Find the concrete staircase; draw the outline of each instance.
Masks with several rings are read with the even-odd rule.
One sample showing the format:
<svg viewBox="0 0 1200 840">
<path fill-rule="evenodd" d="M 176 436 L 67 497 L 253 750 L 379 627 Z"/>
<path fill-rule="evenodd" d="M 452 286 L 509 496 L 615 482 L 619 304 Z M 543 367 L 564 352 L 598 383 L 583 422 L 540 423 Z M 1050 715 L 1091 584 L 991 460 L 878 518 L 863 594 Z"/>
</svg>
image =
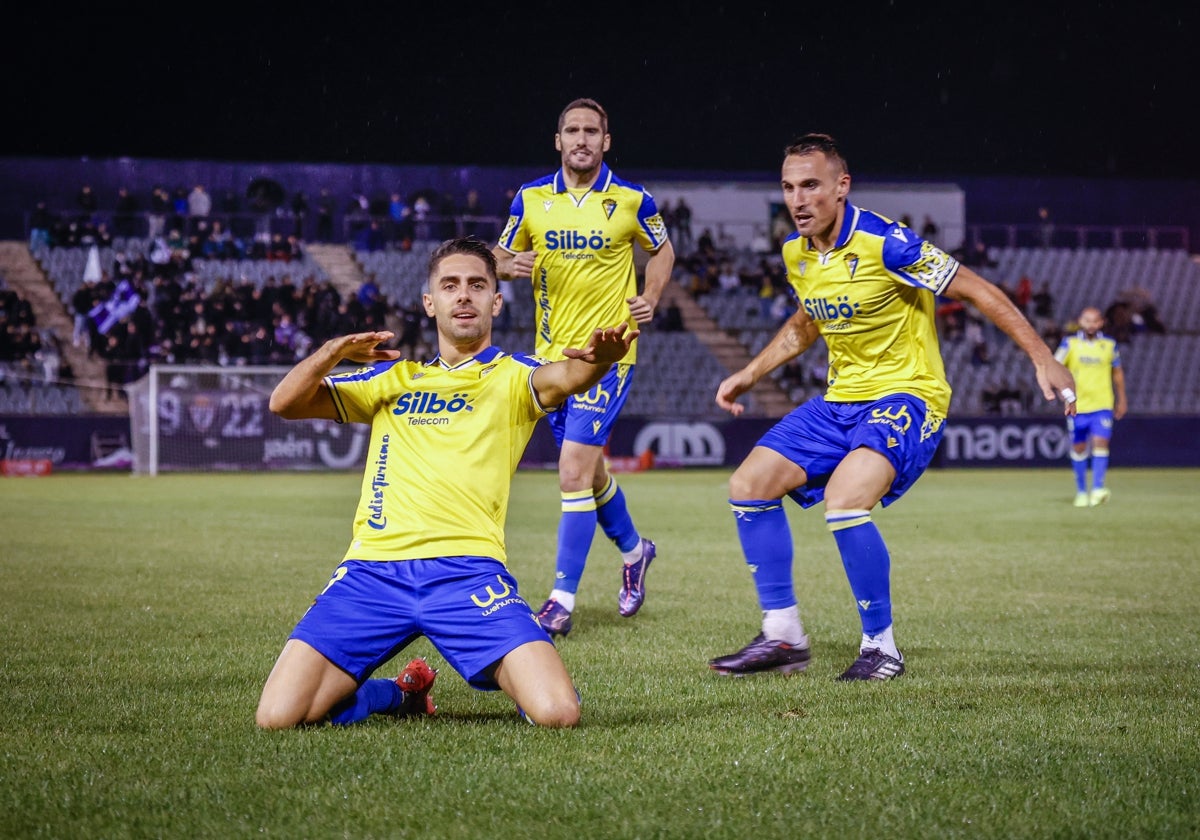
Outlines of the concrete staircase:
<svg viewBox="0 0 1200 840">
<path fill-rule="evenodd" d="M 321 243 L 308 243 L 304 246 L 307 253 L 329 276 L 335 287 L 343 297 L 355 296 L 364 280 L 363 273 L 353 254 L 351 246 L 343 244 Z"/>
<path fill-rule="evenodd" d="M 658 306 L 660 311 L 671 302 L 676 303 L 680 309 L 685 327 L 704 343 L 728 372 L 732 373 L 744 367 L 751 359 L 749 352 L 743 345 L 719 327 L 684 289 L 673 283 L 668 283 Z M 795 406 L 773 379 L 764 376 L 750 393 L 765 416 L 772 418 L 784 417 Z"/>
<path fill-rule="evenodd" d="M 31 305 L 39 328 L 49 328 L 58 336 L 65 361 L 74 372 L 74 383 L 79 389 L 81 398 L 89 411 L 104 414 L 125 414 L 129 410 L 126 401 L 118 398 L 108 399 L 105 394 L 106 388 L 105 362 L 98 358 L 89 358 L 86 348 L 74 346 L 71 339 L 73 334 L 73 318 L 55 292 L 48 278 L 32 255 L 26 242 L 21 241 L 0 241 L 0 277 L 4 278 L 8 286 Z"/>
</svg>

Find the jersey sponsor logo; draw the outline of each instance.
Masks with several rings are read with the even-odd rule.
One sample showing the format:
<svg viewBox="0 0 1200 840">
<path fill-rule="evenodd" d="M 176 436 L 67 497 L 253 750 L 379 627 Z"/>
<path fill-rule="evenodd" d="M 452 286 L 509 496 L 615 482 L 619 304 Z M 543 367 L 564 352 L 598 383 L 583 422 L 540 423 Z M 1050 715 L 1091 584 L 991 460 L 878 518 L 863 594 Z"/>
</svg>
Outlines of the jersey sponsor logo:
<svg viewBox="0 0 1200 840">
<path fill-rule="evenodd" d="M 611 238 L 605 236 L 603 231 L 594 229 L 587 233 L 571 229 L 549 230 L 545 235 L 545 244 L 548 251 L 601 251 L 611 247 Z"/>
<path fill-rule="evenodd" d="M 374 468 L 370 486 L 371 495 L 367 507 L 369 514 L 367 521 L 367 525 L 374 530 L 381 530 L 387 527 L 387 518 L 384 512 L 385 490 L 391 484 L 387 480 L 387 470 L 390 442 L 390 435 L 383 434 L 379 452 L 373 463 L 368 466 Z"/>
<path fill-rule="evenodd" d="M 466 393 L 456 393 L 445 399 L 434 391 L 415 391 L 400 395 L 396 401 L 396 406 L 391 413 L 397 416 L 403 416 L 453 414 L 463 411 L 473 411 L 473 407 Z"/>
<path fill-rule="evenodd" d="M 849 321 L 859 312 L 861 307 L 859 303 L 850 301 L 849 295 L 840 295 L 832 300 L 825 298 L 804 298 L 801 303 L 806 313 L 813 321 L 833 321 L 838 320 Z"/>
<path fill-rule="evenodd" d="M 502 599 L 510 595 L 512 590 L 499 574 L 496 577 L 500 584 L 500 591 L 495 591 L 490 584 L 485 587 L 486 598 L 482 598 L 478 595 L 473 593 L 470 597 L 473 602 L 480 608 L 486 608 L 498 600 Z"/>
<path fill-rule="evenodd" d="M 898 434 L 905 434 L 912 425 L 912 419 L 906 406 L 900 405 L 875 409 L 871 411 L 872 418 L 868 423 L 884 423 L 890 425 Z"/>
</svg>

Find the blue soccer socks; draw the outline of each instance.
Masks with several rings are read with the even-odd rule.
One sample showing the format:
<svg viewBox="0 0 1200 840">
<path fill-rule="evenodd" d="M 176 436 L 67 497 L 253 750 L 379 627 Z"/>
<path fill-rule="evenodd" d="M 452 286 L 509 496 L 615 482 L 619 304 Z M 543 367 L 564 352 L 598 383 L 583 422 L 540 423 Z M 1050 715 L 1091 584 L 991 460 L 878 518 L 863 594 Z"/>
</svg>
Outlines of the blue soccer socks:
<svg viewBox="0 0 1200 840">
<path fill-rule="evenodd" d="M 639 548 L 640 536 L 629 513 L 625 495 L 611 474 L 608 483 L 602 492 L 595 497 L 597 520 L 603 532 L 624 555 Z"/>
<path fill-rule="evenodd" d="M 872 636 L 883 631 L 893 623 L 890 595 L 890 556 L 881 536 L 867 510 L 841 510 L 826 512 L 826 522 L 836 541 L 851 590 L 858 606 L 864 635 Z"/>
<path fill-rule="evenodd" d="M 798 604 L 794 590 L 792 568 L 794 555 L 789 524 L 781 500 L 731 500 L 730 505 L 734 513 L 739 538 L 745 559 L 751 570 L 761 607 L 764 611 L 789 608 Z"/>
<path fill-rule="evenodd" d="M 594 536 L 597 524 L 596 500 L 590 488 L 582 491 L 563 492 L 562 497 L 562 510 L 558 531 L 555 589 L 573 593 L 577 592 Z"/>
</svg>

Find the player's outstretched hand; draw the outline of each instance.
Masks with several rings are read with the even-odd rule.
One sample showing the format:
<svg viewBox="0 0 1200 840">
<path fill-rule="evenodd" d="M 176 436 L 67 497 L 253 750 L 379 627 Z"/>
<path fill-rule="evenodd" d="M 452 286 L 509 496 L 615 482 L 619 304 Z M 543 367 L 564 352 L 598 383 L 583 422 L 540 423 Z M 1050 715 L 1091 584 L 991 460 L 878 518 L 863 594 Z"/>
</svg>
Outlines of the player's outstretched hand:
<svg viewBox="0 0 1200 840">
<path fill-rule="evenodd" d="M 376 346 L 395 337 L 393 332 L 384 330 L 351 334 L 330 340 L 335 344 L 331 349 L 342 359 L 364 364 L 380 361 L 389 361 L 399 359 L 401 355 L 397 349 L 381 349 Z"/>
<path fill-rule="evenodd" d="M 562 353 L 566 358 L 579 360 L 598 365 L 610 365 L 619 361 L 626 355 L 632 343 L 640 334 L 640 330 L 628 331 L 628 324 L 623 323 L 615 327 L 595 329 L 588 347 L 583 349 L 565 348 Z"/>
<path fill-rule="evenodd" d="M 744 369 L 731 375 L 721 382 L 718 388 L 715 400 L 718 406 L 735 416 L 739 416 L 745 409 L 744 405 L 736 401 L 739 396 L 749 391 L 754 386 L 754 381 Z"/>
<path fill-rule="evenodd" d="M 1037 381 L 1046 400 L 1052 401 L 1057 398 L 1062 400 L 1064 407 L 1064 416 L 1074 416 L 1076 412 L 1076 398 L 1075 383 L 1072 375 L 1066 367 L 1055 359 L 1051 359 L 1044 365 L 1037 365 L 1036 370 Z"/>
</svg>

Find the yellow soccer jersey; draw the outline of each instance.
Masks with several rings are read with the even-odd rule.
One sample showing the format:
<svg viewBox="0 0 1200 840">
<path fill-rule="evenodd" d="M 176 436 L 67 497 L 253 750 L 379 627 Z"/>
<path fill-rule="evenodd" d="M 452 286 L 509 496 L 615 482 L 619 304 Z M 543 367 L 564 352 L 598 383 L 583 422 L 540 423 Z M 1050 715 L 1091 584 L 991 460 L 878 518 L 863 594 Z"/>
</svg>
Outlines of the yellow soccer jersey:
<svg viewBox="0 0 1200 840">
<path fill-rule="evenodd" d="M 564 347 L 584 348 L 596 327 L 612 327 L 624 321 L 635 327 L 626 300 L 638 294 L 633 245 L 636 240 L 646 251 L 655 252 L 667 241 L 667 231 L 652 196 L 642 186 L 621 180 L 603 163 L 596 184 L 584 193 L 566 189 L 561 170 L 522 186 L 512 202 L 509 219 L 499 239 L 499 246 L 511 252 L 534 250 L 537 254 L 532 277 L 536 311 L 536 353 L 550 360 L 561 360 Z M 623 362 L 636 363 L 636 341 Z"/>
<path fill-rule="evenodd" d="M 1077 396 L 1077 413 L 1083 413 L 1114 409 L 1115 399 L 1111 370 L 1121 365 L 1120 353 L 1115 340 L 1099 332 L 1093 340 L 1088 339 L 1085 332 L 1081 331 L 1072 336 L 1064 337 L 1054 356 L 1069 369 L 1075 379 Z"/>
<path fill-rule="evenodd" d="M 814 320 L 829 349 L 829 372 L 826 399 L 832 402 L 872 401 L 896 393 L 912 394 L 924 400 L 931 414 L 944 419 L 949 407 L 951 391 L 945 375 L 934 319 L 935 297 L 945 291 L 960 266 L 956 260 L 906 227 L 847 203 L 843 226 L 834 247 L 827 253 L 817 252 L 810 239 L 793 234 L 781 246 L 788 279 L 803 310 Z"/>
<path fill-rule="evenodd" d="M 531 375 L 543 361 L 526 356 L 509 356 L 494 346 L 463 363 L 449 369 L 436 360 L 428 364 L 405 360 L 377 364 L 349 373 L 325 377 L 340 421 L 371 423 L 371 438 L 353 530 L 353 538 L 345 559 L 400 560 L 462 555 L 484 555 L 505 562 L 504 533 L 511 479 L 538 420 L 546 414 L 532 388 Z"/>
</svg>

